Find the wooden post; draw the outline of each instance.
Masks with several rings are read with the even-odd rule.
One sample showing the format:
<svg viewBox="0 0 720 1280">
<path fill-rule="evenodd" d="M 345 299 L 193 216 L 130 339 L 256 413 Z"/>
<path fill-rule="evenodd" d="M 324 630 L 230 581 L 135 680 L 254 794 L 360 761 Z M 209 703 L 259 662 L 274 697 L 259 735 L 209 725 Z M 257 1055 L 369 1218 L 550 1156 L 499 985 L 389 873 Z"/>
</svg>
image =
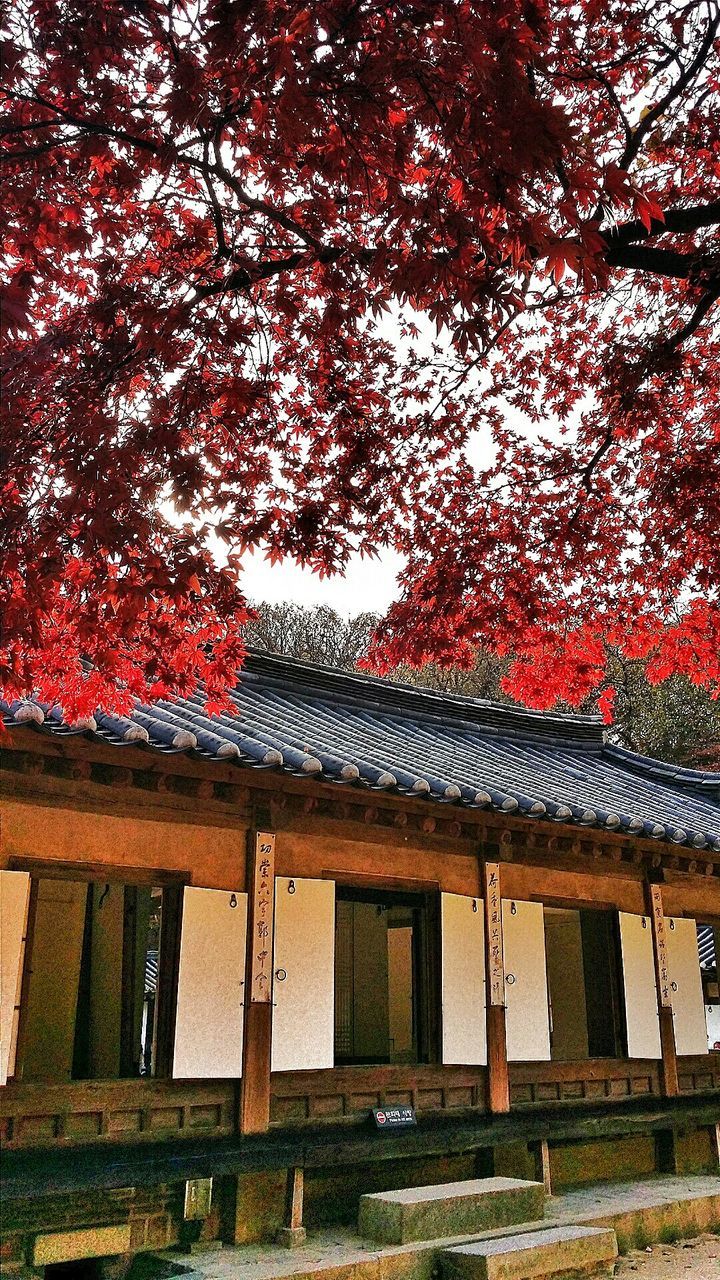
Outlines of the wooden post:
<svg viewBox="0 0 720 1280">
<path fill-rule="evenodd" d="M 248 837 L 249 897 L 243 1047 L 243 1071 L 240 1094 L 239 1129 L 244 1134 L 265 1132 L 269 1129 L 272 1017 L 272 992 L 275 835 L 265 831 L 251 831 Z"/>
<path fill-rule="evenodd" d="M 677 1059 L 673 1021 L 672 994 L 668 970 L 666 931 L 661 884 L 646 882 L 646 906 L 651 919 L 655 961 L 656 983 L 660 1029 L 662 1061 L 662 1089 L 665 1096 L 678 1096 L 679 1090 Z"/>
<path fill-rule="evenodd" d="M 493 1113 L 507 1113 L 510 1109 L 509 1082 L 507 1057 L 505 992 L 500 875 L 500 863 L 482 862 L 482 875 L 485 912 L 486 1000 L 486 1021 L 488 1068 L 488 1084 L 487 1095 L 488 1109 Z"/>
<path fill-rule="evenodd" d="M 285 1202 L 284 1225 L 277 1234 L 277 1242 L 288 1247 L 296 1247 L 305 1243 L 306 1239 L 306 1231 L 302 1224 L 304 1184 L 304 1170 L 300 1167 L 295 1166 L 288 1169 L 287 1173 Z"/>
<path fill-rule="evenodd" d="M 551 1168 L 550 1165 L 549 1148 L 547 1139 L 541 1139 L 534 1144 L 534 1150 L 535 1172 L 536 1180 L 543 1183 L 546 1196 L 552 1196 Z"/>
<path fill-rule="evenodd" d="M 719 1171 L 720 1169 L 720 1122 L 717 1123 L 711 1126 L 710 1130 L 711 1144 L 717 1161 Z"/>
</svg>

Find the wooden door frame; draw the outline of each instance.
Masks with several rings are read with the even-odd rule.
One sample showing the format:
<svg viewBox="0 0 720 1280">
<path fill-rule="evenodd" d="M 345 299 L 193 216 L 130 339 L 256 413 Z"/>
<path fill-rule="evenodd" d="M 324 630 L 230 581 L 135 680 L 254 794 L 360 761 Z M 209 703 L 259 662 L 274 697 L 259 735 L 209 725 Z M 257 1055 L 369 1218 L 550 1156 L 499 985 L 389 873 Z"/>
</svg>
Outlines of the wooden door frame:
<svg viewBox="0 0 720 1280">
<path fill-rule="evenodd" d="M 158 871 L 151 869 L 15 857 L 10 860 L 10 869 L 25 871 L 30 875 L 30 889 L 21 985 L 14 1081 L 20 1082 L 27 1041 L 27 1017 L 32 955 L 37 913 L 38 884 L 41 879 L 71 880 L 79 884 L 120 883 L 126 890 L 150 886 L 162 889 L 162 909 L 153 1041 L 154 1079 L 171 1079 L 177 997 L 182 908 L 182 893 L 191 873 Z M 125 942 L 124 937 L 122 963 L 121 1030 L 123 1009 L 126 1001 L 125 988 L 126 969 Z"/>
</svg>

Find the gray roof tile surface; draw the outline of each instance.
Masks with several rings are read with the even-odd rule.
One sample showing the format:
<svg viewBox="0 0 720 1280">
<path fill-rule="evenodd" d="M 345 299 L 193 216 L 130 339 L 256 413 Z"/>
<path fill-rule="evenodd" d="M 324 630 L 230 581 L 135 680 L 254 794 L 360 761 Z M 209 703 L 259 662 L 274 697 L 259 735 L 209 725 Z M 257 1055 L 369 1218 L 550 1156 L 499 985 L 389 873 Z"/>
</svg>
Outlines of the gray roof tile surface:
<svg viewBox="0 0 720 1280">
<path fill-rule="evenodd" d="M 305 663 L 265 653 L 251 652 L 232 695 L 233 710 L 213 717 L 205 712 L 201 696 L 137 705 L 128 716 L 101 711 L 78 726 L 67 725 L 57 711 L 36 701 L 0 705 L 6 722 L 24 725 L 37 732 L 57 734 L 81 733 L 96 740 L 164 753 L 188 752 L 198 757 L 287 772 L 344 785 L 425 797 L 430 802 L 514 812 L 720 851 L 720 776 L 654 761 L 605 742 L 600 717 L 541 713 L 477 699 L 459 697 Z"/>
</svg>

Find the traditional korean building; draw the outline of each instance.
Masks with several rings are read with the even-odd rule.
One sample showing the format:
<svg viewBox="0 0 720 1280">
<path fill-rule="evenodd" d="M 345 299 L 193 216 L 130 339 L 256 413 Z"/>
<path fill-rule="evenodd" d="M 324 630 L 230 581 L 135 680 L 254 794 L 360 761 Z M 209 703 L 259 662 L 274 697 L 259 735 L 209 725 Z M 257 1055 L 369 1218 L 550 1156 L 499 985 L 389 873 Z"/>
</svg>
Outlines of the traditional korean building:
<svg viewBox="0 0 720 1280">
<path fill-rule="evenodd" d="M 230 1241 L 271 1238 L 279 1228 L 352 1219 L 360 1192 L 495 1172 L 542 1177 L 556 1185 L 663 1170 L 717 1170 L 720 1109 L 720 776 L 672 767 L 607 744 L 595 717 L 539 714 L 252 653 L 233 697 L 234 713 L 209 718 L 199 699 L 137 707 L 130 717 L 104 714 L 75 727 L 34 702 L 6 707 L 2 852 L 2 1040 L 0 1104 L 5 1152 L 2 1171 L 7 1274 L 54 1275 L 56 1264 L 87 1255 L 121 1257 L 199 1236 Z M 413 1107 L 417 1125 L 393 1125 L 391 1112 Z"/>
</svg>

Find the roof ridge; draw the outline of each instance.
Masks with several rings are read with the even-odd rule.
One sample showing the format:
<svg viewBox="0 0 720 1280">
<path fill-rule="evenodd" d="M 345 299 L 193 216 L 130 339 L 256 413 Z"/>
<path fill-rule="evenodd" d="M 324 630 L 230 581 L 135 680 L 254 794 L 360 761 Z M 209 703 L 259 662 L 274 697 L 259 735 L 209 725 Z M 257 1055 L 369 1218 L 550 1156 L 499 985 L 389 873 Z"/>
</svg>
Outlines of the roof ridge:
<svg viewBox="0 0 720 1280">
<path fill-rule="evenodd" d="M 671 780 L 681 786 L 700 790 L 704 792 L 716 789 L 720 792 L 720 773 L 693 769 L 677 764 L 673 764 L 633 751 L 618 744 L 606 743 L 602 754 L 614 757 L 624 765 L 646 776 L 656 776 Z"/>
<path fill-rule="evenodd" d="M 340 690 L 349 698 L 371 690 L 379 704 L 398 707 L 418 706 L 426 713 L 433 707 L 460 712 L 469 722 L 476 722 L 478 715 L 491 723 L 506 722 L 544 735 L 554 729 L 564 742 L 571 736 L 603 743 L 603 723 L 599 714 L 586 715 L 541 711 L 487 699 L 416 686 L 359 671 L 336 668 L 262 650 L 248 649 L 246 661 L 239 675 L 241 681 L 245 672 L 262 675 L 297 677 L 307 690 L 308 678 L 319 688 Z"/>
</svg>

